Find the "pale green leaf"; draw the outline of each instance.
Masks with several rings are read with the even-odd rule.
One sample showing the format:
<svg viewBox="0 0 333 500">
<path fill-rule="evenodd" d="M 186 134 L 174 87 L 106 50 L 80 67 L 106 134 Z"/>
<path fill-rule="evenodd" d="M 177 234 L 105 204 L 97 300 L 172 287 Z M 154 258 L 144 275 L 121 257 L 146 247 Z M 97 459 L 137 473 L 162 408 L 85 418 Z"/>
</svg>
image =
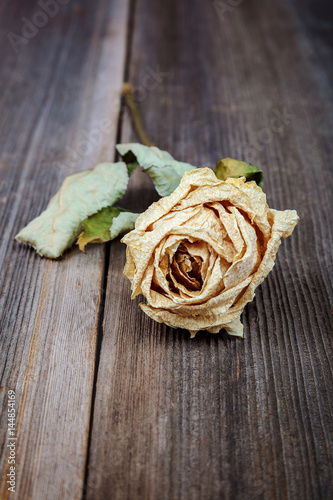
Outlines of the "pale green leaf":
<svg viewBox="0 0 333 500">
<path fill-rule="evenodd" d="M 76 243 L 78 244 L 81 251 L 85 251 L 85 246 L 89 243 L 105 242 L 110 240 L 110 227 L 114 218 L 118 216 L 120 212 L 120 209 L 115 207 L 104 207 L 99 211 L 83 221 L 82 224 L 83 230 L 80 235 Z"/>
<path fill-rule="evenodd" d="M 15 238 L 19 241 L 32 245 L 40 255 L 51 258 L 59 258 L 65 250 L 71 246 L 81 232 L 81 225 L 84 220 L 104 207 L 113 205 L 116 201 L 122 197 L 126 189 L 128 181 L 128 172 L 125 162 L 117 163 L 103 163 L 96 166 L 93 170 L 89 170 L 67 177 L 58 193 L 51 199 L 45 211 L 23 228 Z"/>
<path fill-rule="evenodd" d="M 142 166 L 154 183 L 157 191 L 160 196 L 168 196 L 177 188 L 184 173 L 187 171 L 195 169 L 196 167 L 187 163 L 176 161 L 169 153 L 154 146 L 150 147 L 135 143 L 117 144 L 117 151 L 123 156 L 123 160 L 128 164 L 132 165 L 136 163 Z"/>
<path fill-rule="evenodd" d="M 129 212 L 117 207 L 105 207 L 82 222 L 83 230 L 79 236 L 77 243 L 81 251 L 85 251 L 85 246 L 89 243 L 98 243 L 112 240 L 122 233 L 129 230 L 133 229 L 137 218 L 140 214 Z"/>
<path fill-rule="evenodd" d="M 263 181 L 263 172 L 255 166 L 245 162 L 229 158 L 225 158 L 218 161 L 215 167 L 214 171 L 217 177 L 221 180 L 225 180 L 229 177 L 234 178 L 245 177 L 247 181 L 255 181 L 261 188 Z"/>
<path fill-rule="evenodd" d="M 118 216 L 114 219 L 110 228 L 110 232 L 111 240 L 115 239 L 119 235 L 130 230 L 134 229 L 135 223 L 140 214 L 138 213 L 134 213 L 125 211 L 121 211 Z"/>
</svg>

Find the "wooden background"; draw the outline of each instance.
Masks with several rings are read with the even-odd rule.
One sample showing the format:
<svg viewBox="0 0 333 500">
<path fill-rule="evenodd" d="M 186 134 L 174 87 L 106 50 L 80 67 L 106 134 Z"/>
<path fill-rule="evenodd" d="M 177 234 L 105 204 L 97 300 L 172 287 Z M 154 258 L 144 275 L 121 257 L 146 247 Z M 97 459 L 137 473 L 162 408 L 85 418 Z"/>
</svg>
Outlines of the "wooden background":
<svg viewBox="0 0 333 500">
<path fill-rule="evenodd" d="M 225 0 L 219 2 L 198 0 L 69 0 L 47 19 L 46 25 L 32 32 L 26 26 L 42 8 L 33 0 L 2 0 L 0 7 L 0 159 L 1 169 L 0 194 L 1 331 L 0 346 L 1 500 L 16 496 L 7 492 L 7 392 L 15 389 L 17 402 L 16 499 L 75 499 L 328 499 L 333 497 L 332 461 L 332 210 L 333 48 L 331 7 L 322 0 Z M 171 152 L 178 159 L 200 166 L 213 166 L 220 157 L 230 156 L 254 162 L 265 171 L 264 187 L 271 207 L 299 211 L 300 224 L 279 250 L 276 266 L 243 313 L 245 340 L 201 333 L 192 341 L 187 333 L 154 323 L 140 311 L 137 299 L 131 304 L 129 283 L 122 275 L 126 249 L 119 241 L 89 247 L 86 256 L 74 248 L 59 262 L 46 261 L 12 239 L 23 226 L 41 212 L 66 175 L 115 158 L 114 143 L 136 141 L 127 112 L 121 106 L 120 93 L 123 80 L 133 83 L 149 134 L 156 145 Z M 136 170 L 122 205 L 141 212 L 158 197 L 145 173 Z M 10 33 L 30 35 L 13 50 Z M 105 118 L 111 120 L 107 132 L 98 133 Z"/>
</svg>

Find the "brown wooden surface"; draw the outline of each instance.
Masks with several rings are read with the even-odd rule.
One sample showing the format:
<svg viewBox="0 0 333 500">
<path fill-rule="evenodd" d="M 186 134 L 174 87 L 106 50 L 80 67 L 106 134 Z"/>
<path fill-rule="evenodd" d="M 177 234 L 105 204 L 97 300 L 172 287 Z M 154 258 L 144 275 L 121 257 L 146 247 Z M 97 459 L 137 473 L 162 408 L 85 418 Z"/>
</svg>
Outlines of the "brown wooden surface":
<svg viewBox="0 0 333 500">
<path fill-rule="evenodd" d="M 1 440 L 2 497 L 6 488 L 6 395 L 9 388 L 17 391 L 19 438 L 17 443 L 18 471 L 18 499 L 84 498 L 89 499 L 328 499 L 333 496 L 332 417 L 332 142 L 333 116 L 332 17 L 326 2 L 250 0 L 222 3 L 184 0 L 126 2 L 101 0 L 91 5 L 85 2 L 70 3 L 16 56 L 4 35 L 0 100 L 2 112 L 0 141 L 2 170 L 0 203 L 3 209 L 0 225 L 2 331 L 1 336 Z M 243 314 L 245 340 L 201 333 L 192 341 L 186 331 L 175 331 L 151 321 L 138 308 L 139 298 L 131 303 L 129 282 L 121 275 L 126 255 L 119 240 L 103 247 L 89 247 L 87 257 L 73 249 L 60 262 L 47 262 L 12 240 L 18 229 L 41 211 L 67 172 L 49 166 L 62 159 L 67 145 L 77 149 L 81 131 L 94 129 L 105 118 L 112 116 L 112 125 L 99 148 L 74 167 L 77 171 L 112 156 L 117 135 L 120 85 L 124 77 L 134 83 L 148 131 L 155 144 L 170 151 L 176 158 L 200 166 L 213 166 L 220 157 L 230 156 L 253 161 L 266 172 L 264 187 L 270 206 L 279 209 L 296 208 L 301 219 L 293 235 L 282 243 L 275 267 Z M 137 169 L 122 205 L 140 212 L 158 198 L 148 178 Z M 4 2 L 0 7 L 7 31 L 19 31 L 21 16 L 34 13 L 34 3 Z M 118 139 L 125 142 L 136 139 L 126 112 L 118 130 Z M 275 119 L 282 114 L 284 123 Z"/>
<path fill-rule="evenodd" d="M 92 5 L 89 1 L 62 6 L 57 15 L 16 55 L 4 34 L 1 38 L 2 69 L 1 86 L 1 156 L 2 174 L 1 199 L 3 208 L 1 220 L 1 332 L 1 455 L 0 468 L 2 475 L 0 499 L 7 498 L 7 392 L 15 389 L 17 406 L 17 499 L 80 498 L 83 491 L 95 364 L 95 357 L 105 254 L 105 248 L 101 246 L 92 247 L 88 258 L 76 249 L 67 254 L 63 261 L 53 262 L 41 258 L 32 251 L 12 240 L 18 230 L 45 207 L 51 195 L 58 190 L 64 176 L 88 168 L 105 159 L 113 160 L 120 104 L 119 98 L 124 68 L 126 44 L 127 2 L 99 0 Z M 20 33 L 22 15 L 31 19 L 39 6 L 34 2 L 7 2 L 6 10 L 2 5 L 2 16 L 6 23 L 6 30 Z M 84 130 L 93 131 L 107 118 L 112 120 L 109 130 L 87 156 L 83 155 L 76 161 L 66 160 L 66 147 L 79 152 Z"/>
</svg>

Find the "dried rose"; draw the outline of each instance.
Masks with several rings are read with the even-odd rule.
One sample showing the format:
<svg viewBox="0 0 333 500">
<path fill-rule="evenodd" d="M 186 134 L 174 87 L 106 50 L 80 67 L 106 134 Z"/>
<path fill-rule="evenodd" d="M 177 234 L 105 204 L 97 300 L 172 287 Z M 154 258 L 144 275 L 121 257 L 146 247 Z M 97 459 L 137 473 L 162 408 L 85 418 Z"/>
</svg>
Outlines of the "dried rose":
<svg viewBox="0 0 333 500">
<path fill-rule="evenodd" d="M 142 293 L 149 304 L 140 304 L 144 312 L 155 320 L 175 328 L 188 329 L 193 337 L 200 329 L 215 333 L 224 328 L 231 335 L 243 336 L 243 326 L 240 321 L 240 316 L 246 304 L 253 299 L 255 290 L 272 269 L 281 238 L 291 234 L 299 218 L 294 210 L 278 211 L 268 208 L 265 195 L 255 182 L 246 182 L 244 177 L 236 179 L 229 178 L 225 181 L 218 180 L 213 171 L 207 168 L 200 168 L 185 173 L 178 188 L 169 196 L 162 198 L 151 206 L 137 220 L 134 229 L 121 240 L 127 244 L 127 260 L 124 273 L 132 283 L 132 298 Z"/>
</svg>

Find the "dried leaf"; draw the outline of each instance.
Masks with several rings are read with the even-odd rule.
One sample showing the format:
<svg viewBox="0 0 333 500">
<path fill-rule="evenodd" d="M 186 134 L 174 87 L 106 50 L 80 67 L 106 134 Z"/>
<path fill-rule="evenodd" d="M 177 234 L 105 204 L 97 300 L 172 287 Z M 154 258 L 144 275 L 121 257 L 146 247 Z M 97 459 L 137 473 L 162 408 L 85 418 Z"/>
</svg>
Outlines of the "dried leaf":
<svg viewBox="0 0 333 500">
<path fill-rule="evenodd" d="M 117 207 L 106 207 L 95 214 L 86 219 L 82 224 L 84 228 L 79 237 L 77 243 L 81 251 L 85 251 L 85 246 L 89 243 L 95 243 L 106 242 L 114 239 L 120 234 L 133 229 L 135 225 L 136 220 L 139 215 Z"/>
<path fill-rule="evenodd" d="M 150 147 L 135 143 L 117 144 L 117 151 L 122 155 L 123 159 L 131 169 L 136 168 L 133 166 L 138 164 L 142 166 L 154 183 L 156 190 L 160 196 L 167 196 L 173 192 L 178 186 L 185 172 L 195 169 L 196 167 L 190 164 L 176 161 L 169 153 L 154 146 Z"/>
<path fill-rule="evenodd" d="M 222 180 L 226 180 L 228 178 L 234 178 L 245 177 L 247 181 L 255 181 L 258 186 L 262 187 L 263 179 L 263 172 L 255 166 L 245 162 L 236 160 L 231 158 L 226 158 L 218 161 L 215 167 L 214 171 L 218 179 Z"/>
<path fill-rule="evenodd" d="M 110 228 L 110 232 L 111 240 L 115 239 L 119 235 L 123 233 L 131 230 L 135 227 L 135 223 L 140 214 L 138 213 L 134 213 L 125 211 L 121 211 L 118 216 L 114 219 L 112 224 Z"/>
<path fill-rule="evenodd" d="M 20 231 L 16 237 L 18 241 L 32 245 L 40 255 L 50 258 L 59 258 L 65 250 L 71 246 L 81 232 L 81 225 L 84 220 L 104 207 L 113 205 L 116 201 L 122 197 L 126 189 L 128 181 L 128 172 L 125 162 L 118 163 L 103 163 L 96 166 L 93 170 L 89 170 L 67 177 L 58 193 L 51 199 L 45 211 L 39 216 L 30 222 L 25 228 Z"/>
</svg>

